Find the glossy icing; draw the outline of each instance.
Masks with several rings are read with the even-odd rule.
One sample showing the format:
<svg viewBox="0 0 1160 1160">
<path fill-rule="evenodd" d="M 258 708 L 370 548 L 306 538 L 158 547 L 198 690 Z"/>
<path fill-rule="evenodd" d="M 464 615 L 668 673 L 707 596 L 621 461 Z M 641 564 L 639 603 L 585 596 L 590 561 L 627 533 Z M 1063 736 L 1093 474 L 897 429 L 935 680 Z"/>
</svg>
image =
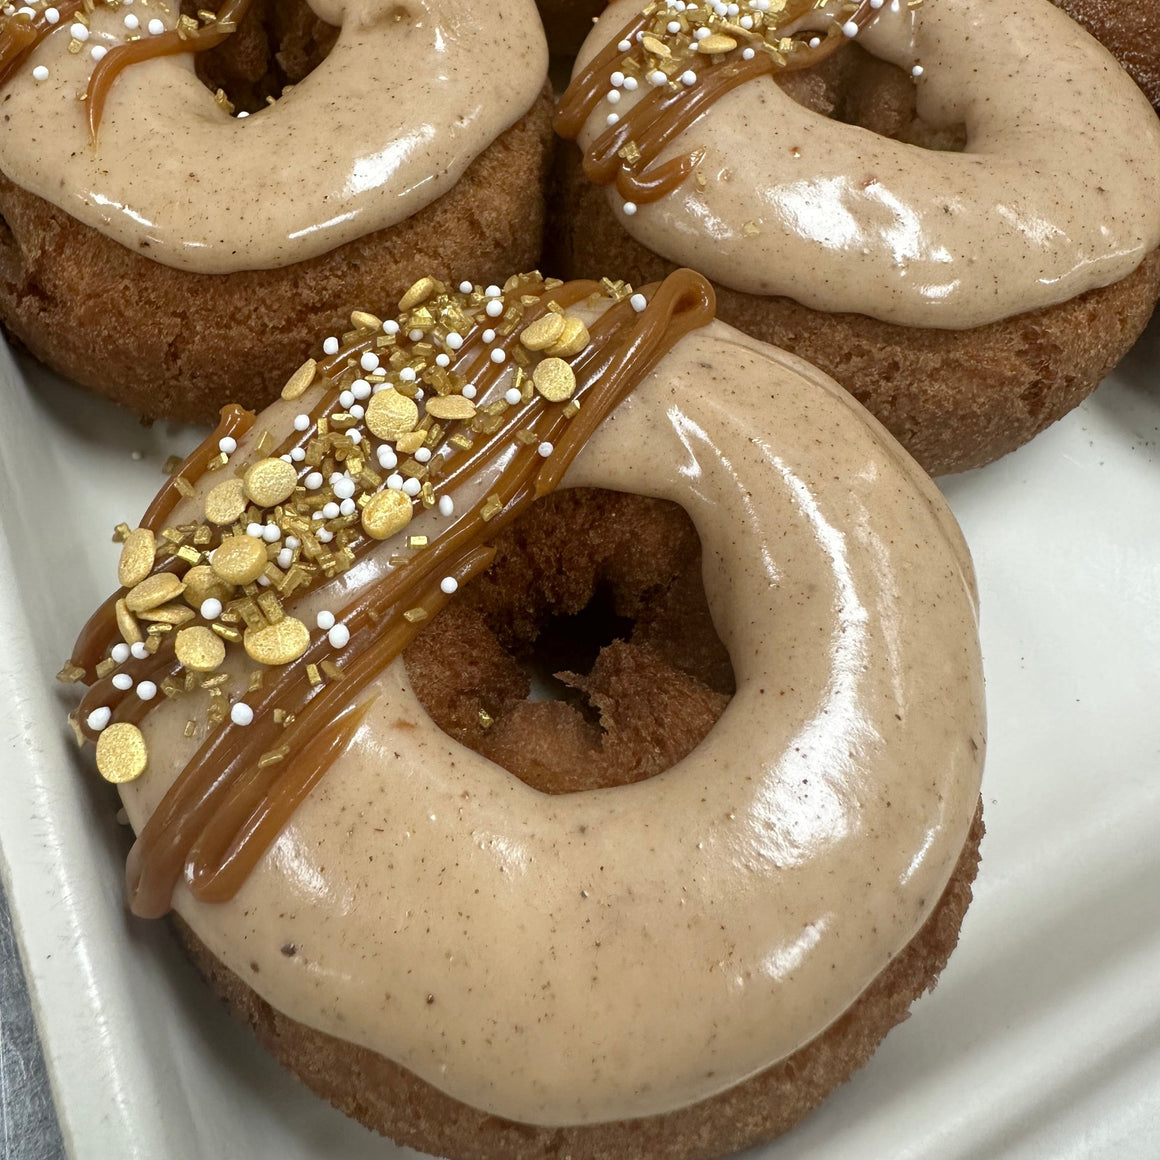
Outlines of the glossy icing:
<svg viewBox="0 0 1160 1160">
<path fill-rule="evenodd" d="M 529 109 L 545 83 L 548 51 L 533 0 L 512 0 L 498 17 L 483 21 L 471 0 L 310 0 L 316 15 L 343 29 L 329 57 L 273 106 L 242 120 L 226 113 L 196 77 L 192 57 L 171 57 L 133 66 L 116 81 L 94 147 L 89 144 L 83 94 L 92 68 L 91 48 L 123 44 L 125 11 L 96 6 L 90 17 L 92 31 L 84 51 L 70 55 L 68 20 L 55 30 L 0 92 L 0 170 L 10 179 L 129 248 L 167 265 L 204 274 L 279 267 L 310 258 L 411 216 L 452 188 L 473 159 Z M 133 10 L 173 28 L 179 7 L 161 0 Z M 41 63 L 50 69 L 49 80 L 37 83 L 31 70 Z"/>
<path fill-rule="evenodd" d="M 1054 304 L 1125 277 L 1160 240 L 1160 124 L 1145 98 L 1109 54 L 1066 16 L 1042 0 L 926 0 L 914 9 L 892 0 L 858 41 L 872 53 L 908 69 L 918 61 L 925 70 L 917 82 L 918 113 L 932 126 L 967 126 L 965 153 L 928 151 L 826 119 L 796 104 L 767 76 L 731 91 L 659 154 L 661 162 L 704 149 L 702 188 L 694 181 L 627 217 L 614 190 L 608 196 L 625 230 L 650 249 L 740 292 L 789 296 L 815 309 L 861 313 L 903 325 L 964 329 Z M 601 17 L 577 60 L 577 72 L 641 10 L 640 0 L 616 0 Z M 579 137 L 584 149 L 604 130 L 610 104 L 600 103 Z M 623 120 L 650 89 L 644 83 L 635 93 L 623 91 L 615 111 Z"/>
<path fill-rule="evenodd" d="M 427 718 L 397 661 L 371 686 L 377 694 L 358 733 L 231 902 L 206 906 L 178 887 L 175 907 L 222 960 L 289 1017 L 382 1052 L 468 1105 L 536 1124 L 594 1122 L 663 1112 L 713 1094 L 795 1050 L 846 1009 L 932 911 L 960 853 L 977 801 L 985 735 L 972 568 L 960 534 L 937 491 L 879 425 L 821 373 L 716 322 L 682 339 L 599 429 L 569 470 L 564 485 L 608 487 L 673 498 L 690 512 L 704 544 L 706 594 L 739 686 L 720 723 L 685 761 L 646 783 L 560 797 L 544 796 L 448 737 Z M 149 772 L 122 792 L 138 831 L 202 736 L 183 737 L 185 720 L 198 714 L 185 699 L 160 704 L 142 724 L 153 758 Z M 397 546 L 388 540 L 360 566 L 302 601 L 298 616 L 343 602 L 334 589 L 366 583 Z M 281 431 L 310 398 L 270 409 L 255 427 Z M 238 464 L 252 451 L 254 432 L 239 440 Z"/>
</svg>

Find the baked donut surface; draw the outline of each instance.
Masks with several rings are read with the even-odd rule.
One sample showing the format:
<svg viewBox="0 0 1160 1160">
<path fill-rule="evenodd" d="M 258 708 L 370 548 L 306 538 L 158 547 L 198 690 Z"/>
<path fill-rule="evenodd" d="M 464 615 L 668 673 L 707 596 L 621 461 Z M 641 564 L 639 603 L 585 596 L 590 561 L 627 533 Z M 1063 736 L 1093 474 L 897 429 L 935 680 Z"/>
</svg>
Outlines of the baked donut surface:
<svg viewBox="0 0 1160 1160">
<path fill-rule="evenodd" d="M 938 491 L 871 417 L 814 368 L 711 320 L 711 288 L 688 270 L 634 295 L 618 283 L 546 285 L 532 276 L 454 294 L 426 279 L 404 296 L 404 311 L 287 387 L 289 397 L 252 422 L 228 414 L 225 454 L 237 473 L 203 474 L 216 432 L 124 542 L 124 591 L 86 628 L 66 676 L 93 682 L 77 718 L 139 835 L 129 865 L 131 905 L 142 916 L 176 910 L 200 944 L 289 1021 L 351 1044 L 346 1066 L 379 1076 L 389 1093 L 342 1104 L 401 1138 L 443 1151 L 453 1140 L 422 1135 L 429 1111 L 380 1112 L 391 1093 L 439 1090 L 437 1115 L 457 1106 L 455 1134 L 496 1118 L 547 1152 L 574 1135 L 610 1152 L 662 1117 L 689 1135 L 706 1100 L 738 1115 L 738 1143 L 784 1128 L 852 1070 L 926 985 L 953 942 L 974 864 L 984 723 L 973 575 L 965 545 Z M 603 737 L 581 711 L 527 706 L 499 642 L 533 637 L 545 609 L 570 610 L 605 583 L 639 629 L 567 681 L 600 713 Z M 402 529 L 394 522 L 375 545 L 350 533 L 360 518 L 369 535 L 380 502 L 404 508 L 405 481 L 366 476 L 367 456 L 413 471 L 377 439 L 411 449 L 419 410 L 479 426 L 427 428 L 433 445 L 485 457 L 451 492 L 436 469 Z M 802 1085 L 772 1113 L 725 1094 L 811 1046 L 838 1024 L 848 1028 L 806 1068 Z M 683 728 L 665 727 L 633 685 L 664 692 Z M 442 678 L 458 644 L 471 648 L 463 692 Z M 212 571 L 221 594 L 209 600 L 184 595 L 196 568 Z M 703 598 L 689 583 L 695 540 L 673 505 L 684 509 L 700 543 Z M 862 1019 L 845 1017 L 883 977 L 891 981 Z M 329 474 L 326 447 L 356 454 L 359 466 Z M 455 738 L 518 765 L 526 782 Z M 591 788 L 584 769 L 603 768 L 611 788 Z M 641 523 L 636 555 L 614 550 Z M 112 623 L 126 641 L 105 657 Z M 565 487 L 537 510 L 532 497 Z M 674 643 L 673 618 L 690 626 Z"/>
<path fill-rule="evenodd" d="M 1061 8 L 1082 25 L 1116 57 L 1140 87 L 1154 106 L 1160 109 L 1160 14 L 1154 5 L 1127 3 L 1122 0 L 1052 0 Z"/>
</svg>

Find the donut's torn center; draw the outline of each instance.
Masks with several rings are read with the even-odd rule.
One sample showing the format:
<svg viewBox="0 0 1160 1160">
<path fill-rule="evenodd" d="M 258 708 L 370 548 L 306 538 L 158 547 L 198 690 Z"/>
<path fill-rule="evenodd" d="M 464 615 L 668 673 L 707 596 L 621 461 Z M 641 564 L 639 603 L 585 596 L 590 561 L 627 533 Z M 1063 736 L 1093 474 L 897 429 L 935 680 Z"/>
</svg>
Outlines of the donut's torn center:
<svg viewBox="0 0 1160 1160">
<path fill-rule="evenodd" d="M 443 730 L 543 792 L 562 793 L 622 785 L 657 775 L 687 755 L 710 731 L 736 689 L 732 666 L 713 625 L 702 582 L 700 540 L 686 512 L 671 502 L 593 489 L 575 489 L 549 495 L 496 540 L 497 556 L 491 568 L 464 590 L 404 653 L 408 674 L 419 700 Z"/>
<path fill-rule="evenodd" d="M 197 76 L 234 113 L 253 114 L 273 103 L 289 88 L 305 79 L 328 55 L 337 39 L 339 29 L 317 18 L 305 0 L 254 0 L 235 33 L 217 47 L 197 56 L 195 64 Z M 205 4 L 182 0 L 182 14 L 195 15 Z"/>
</svg>

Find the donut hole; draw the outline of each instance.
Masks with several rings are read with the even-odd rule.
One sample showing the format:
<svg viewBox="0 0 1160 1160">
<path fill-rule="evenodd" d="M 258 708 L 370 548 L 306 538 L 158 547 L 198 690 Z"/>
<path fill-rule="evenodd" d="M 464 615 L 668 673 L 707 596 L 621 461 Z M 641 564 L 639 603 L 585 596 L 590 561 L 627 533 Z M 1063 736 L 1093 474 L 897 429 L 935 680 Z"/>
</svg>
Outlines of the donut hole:
<svg viewBox="0 0 1160 1160">
<path fill-rule="evenodd" d="M 300 83 L 326 58 L 337 39 L 339 29 L 317 18 L 305 0 L 253 0 L 237 31 L 216 47 L 195 57 L 195 73 L 210 91 L 224 93 L 236 112 L 256 113 L 279 98 L 287 87 Z M 194 17 L 206 5 L 190 0 L 182 0 L 182 14 Z"/>
<path fill-rule="evenodd" d="M 708 734 L 736 688 L 731 662 L 713 624 L 701 577 L 701 544 L 687 512 L 672 502 L 596 489 L 574 489 L 547 496 L 495 541 L 496 557 L 489 569 L 456 597 L 403 655 L 415 694 L 435 722 L 452 737 L 493 760 L 536 789 L 556 794 L 611 787 L 654 777 L 687 755 Z"/>
<path fill-rule="evenodd" d="M 962 151 L 967 144 L 966 125 L 936 126 L 925 121 L 917 114 L 915 81 L 905 70 L 871 55 L 854 42 L 810 69 L 786 74 L 780 82 L 784 91 L 799 104 L 836 121 L 861 127 L 880 135 L 925 148 L 943 151 Z"/>
</svg>

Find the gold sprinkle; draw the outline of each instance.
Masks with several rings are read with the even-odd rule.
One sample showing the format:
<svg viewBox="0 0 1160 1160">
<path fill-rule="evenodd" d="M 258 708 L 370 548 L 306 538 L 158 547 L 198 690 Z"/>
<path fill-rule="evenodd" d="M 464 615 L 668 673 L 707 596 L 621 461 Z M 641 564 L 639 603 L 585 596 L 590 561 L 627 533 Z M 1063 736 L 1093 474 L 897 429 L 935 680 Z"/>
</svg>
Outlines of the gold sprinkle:
<svg viewBox="0 0 1160 1160">
<path fill-rule="evenodd" d="M 192 566 L 199 565 L 203 555 L 195 548 L 185 545 L 178 549 L 175 556 Z"/>
<path fill-rule="evenodd" d="M 544 350 L 559 341 L 565 329 L 565 320 L 563 316 L 549 311 L 524 329 L 520 335 L 520 342 L 527 349 L 533 351 Z"/>
<path fill-rule="evenodd" d="M 307 676 L 311 685 L 317 686 L 323 683 L 322 678 L 317 665 L 313 663 L 308 663 L 306 667 Z"/>
<path fill-rule="evenodd" d="M 118 667 L 117 662 L 110 656 L 97 664 L 95 669 L 98 679 L 102 679 Z"/>
<path fill-rule="evenodd" d="M 208 522 L 220 526 L 227 526 L 239 520 L 245 512 L 247 504 L 244 485 L 241 479 L 231 478 L 222 481 L 213 487 L 205 498 L 205 517 Z"/>
<path fill-rule="evenodd" d="M 181 475 L 171 477 L 176 489 L 185 499 L 192 498 L 195 493 L 195 489 L 188 479 Z"/>
<path fill-rule="evenodd" d="M 474 445 L 474 440 L 469 436 L 461 433 L 457 433 L 450 438 L 449 442 L 454 446 L 463 450 L 471 450 Z"/>
<path fill-rule="evenodd" d="M 365 421 L 368 428 L 377 438 L 384 440 L 396 440 L 402 435 L 414 429 L 418 421 L 419 415 L 417 404 L 411 399 L 394 389 L 390 388 L 373 395 L 366 410 Z"/>
<path fill-rule="evenodd" d="M 225 641 L 232 643 L 241 643 L 242 639 L 242 634 L 237 628 L 229 626 L 220 622 L 214 622 L 211 626 L 211 630 Z"/>
<path fill-rule="evenodd" d="M 618 152 L 618 156 L 620 157 L 631 166 L 637 164 L 640 160 L 642 155 L 638 145 L 633 141 L 628 141 Z"/>
<path fill-rule="evenodd" d="M 184 735 L 187 739 L 193 737 L 196 731 L 196 724 L 194 720 L 190 719 L 186 723 L 184 730 Z"/>
<path fill-rule="evenodd" d="M 122 522 L 115 526 L 112 538 L 114 542 L 123 543 L 126 538 L 131 534 L 131 529 L 127 524 Z"/>
<path fill-rule="evenodd" d="M 184 604 L 168 604 L 155 609 L 143 611 L 138 614 L 141 620 L 153 623 L 158 627 L 163 626 L 177 626 L 186 623 L 194 618 L 195 614 L 193 610 Z M 149 631 L 155 631 L 152 627 Z"/>
<path fill-rule="evenodd" d="M 186 587 L 183 597 L 190 606 L 198 610 L 205 601 L 211 598 L 219 599 L 224 605 L 233 594 L 233 586 L 220 578 L 208 564 L 198 564 L 187 571 L 183 577 Z"/>
<path fill-rule="evenodd" d="M 425 277 L 420 279 L 411 286 L 399 301 L 398 307 L 401 312 L 409 311 L 425 302 L 435 291 L 437 287 L 436 279 L 429 277 Z"/>
<path fill-rule="evenodd" d="M 396 441 L 396 449 L 402 454 L 410 454 L 422 447 L 426 439 L 426 433 L 422 430 L 414 430 L 401 435 Z"/>
<path fill-rule="evenodd" d="M 117 784 L 133 781 L 144 773 L 148 762 L 148 756 L 144 737 L 137 727 L 129 723 L 117 722 L 106 727 L 99 735 L 96 747 L 96 762 L 99 773 L 106 781 Z"/>
<path fill-rule="evenodd" d="M 258 629 L 248 628 L 244 635 L 244 646 L 248 655 L 258 663 L 269 665 L 282 665 L 296 660 L 306 652 L 310 643 L 310 636 L 306 625 L 295 617 L 284 616 L 275 624 Z"/>
<path fill-rule="evenodd" d="M 502 510 L 503 505 L 498 495 L 493 493 L 487 499 L 480 509 L 480 516 L 486 523 L 493 518 Z"/>
<path fill-rule="evenodd" d="M 533 373 L 533 382 L 540 395 L 551 402 L 561 402 L 571 397 L 576 387 L 576 376 L 568 363 L 559 358 L 551 357 L 543 360 L 536 367 Z"/>
<path fill-rule="evenodd" d="M 751 220 L 744 223 L 742 229 L 743 234 L 748 237 L 754 237 L 760 234 L 760 229 L 754 221 Z"/>
<path fill-rule="evenodd" d="M 256 581 L 265 569 L 268 557 L 264 543 L 256 538 L 242 534 L 225 537 L 213 554 L 211 564 L 214 573 L 231 584 L 247 584 Z"/>
<path fill-rule="evenodd" d="M 271 624 L 275 624 L 284 617 L 284 613 L 281 603 L 273 592 L 267 591 L 260 594 L 257 598 L 257 604 L 266 620 Z"/>
<path fill-rule="evenodd" d="M 156 546 L 154 533 L 146 528 L 137 528 L 128 535 L 123 542 L 118 568 L 118 581 L 124 588 L 131 588 L 148 577 L 153 568 Z"/>
<path fill-rule="evenodd" d="M 493 718 L 485 709 L 481 708 L 478 711 L 478 718 L 480 726 L 485 729 L 490 728 L 494 722 Z"/>
<path fill-rule="evenodd" d="M 427 611 L 423 607 L 419 606 L 407 610 L 403 613 L 404 619 L 411 623 L 417 623 L 426 619 L 428 615 Z"/>
<path fill-rule="evenodd" d="M 412 517 L 412 502 L 401 490 L 388 489 L 377 493 L 370 498 L 362 510 L 361 516 L 362 526 L 367 535 L 376 540 L 386 540 L 406 527 Z"/>
<path fill-rule="evenodd" d="M 353 310 L 350 316 L 351 326 L 357 330 L 377 330 L 381 328 L 382 324 L 382 319 L 370 312 L 361 310 Z"/>
<path fill-rule="evenodd" d="M 184 461 L 181 456 L 171 455 L 165 461 L 162 468 L 163 474 L 170 476 L 174 475 L 180 468 Z"/>
<path fill-rule="evenodd" d="M 138 613 L 150 610 L 177 598 L 185 591 L 185 585 L 173 572 L 161 572 L 147 578 L 135 585 L 125 598 L 126 607 L 130 612 Z"/>
<path fill-rule="evenodd" d="M 436 396 L 427 401 L 426 408 L 427 414 L 439 419 L 448 420 L 465 420 L 470 419 L 474 416 L 476 409 L 474 404 L 468 399 L 460 395 Z"/>
<path fill-rule="evenodd" d="M 288 746 L 284 746 L 274 750 L 268 751 L 260 756 L 257 764 L 259 769 L 263 769 L 280 762 L 288 755 L 289 751 Z"/>
<path fill-rule="evenodd" d="M 248 692 L 254 692 L 263 689 L 266 669 L 258 669 L 251 672 L 248 684 Z"/>
<path fill-rule="evenodd" d="M 671 49 L 660 40 L 653 36 L 646 34 L 641 39 L 641 43 L 646 51 L 656 56 L 663 58 L 667 58 L 671 57 Z"/>
<path fill-rule="evenodd" d="M 63 666 L 61 670 L 57 673 L 56 678 L 59 682 L 67 684 L 75 683 L 83 679 L 85 675 L 85 669 L 74 664 L 70 661 Z"/>
<path fill-rule="evenodd" d="M 265 458 L 254 464 L 247 470 L 243 481 L 245 493 L 249 500 L 261 507 L 271 508 L 286 501 L 292 495 L 297 484 L 297 471 L 293 465 L 280 458 Z"/>
<path fill-rule="evenodd" d="M 571 357 L 579 353 L 587 346 L 590 340 L 589 332 L 583 321 L 574 316 L 565 316 L 565 326 L 560 338 L 551 347 L 547 348 L 547 355 L 564 358 Z"/>
<path fill-rule="evenodd" d="M 221 638 L 203 625 L 180 630 L 176 636 L 174 646 L 176 658 L 186 669 L 197 672 L 213 672 L 224 662 L 226 653 L 225 645 Z"/>
<path fill-rule="evenodd" d="M 581 410 L 579 400 L 572 398 L 562 410 L 562 414 L 567 418 L 572 418 Z"/>
<path fill-rule="evenodd" d="M 410 535 L 407 540 L 407 547 L 413 549 L 421 549 L 428 546 L 428 537 L 425 535 Z"/>
<path fill-rule="evenodd" d="M 712 34 L 698 42 L 697 47 L 699 52 L 707 54 L 721 54 L 731 51 L 737 47 L 737 41 L 731 37 L 721 34 Z"/>
<path fill-rule="evenodd" d="M 322 671 L 332 680 L 337 681 L 345 680 L 345 676 L 342 671 L 335 663 L 330 660 L 323 660 L 321 664 Z"/>
<path fill-rule="evenodd" d="M 124 641 L 131 645 L 142 641 L 142 635 L 134 617 L 127 607 L 124 599 L 119 599 L 115 605 L 115 612 L 118 629 Z"/>
<path fill-rule="evenodd" d="M 286 400 L 294 400 L 300 398 L 309 388 L 315 380 L 317 368 L 317 361 L 312 358 L 306 361 L 293 373 L 284 386 L 281 393 L 281 397 Z"/>
</svg>

